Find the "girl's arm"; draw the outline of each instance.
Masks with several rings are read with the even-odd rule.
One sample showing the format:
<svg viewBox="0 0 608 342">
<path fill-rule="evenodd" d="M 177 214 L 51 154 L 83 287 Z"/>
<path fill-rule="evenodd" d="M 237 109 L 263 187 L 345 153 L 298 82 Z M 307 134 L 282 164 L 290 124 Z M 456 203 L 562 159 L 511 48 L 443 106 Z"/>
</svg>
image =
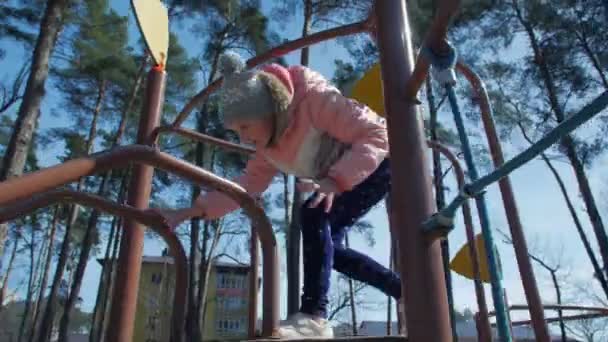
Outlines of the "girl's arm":
<svg viewBox="0 0 608 342">
<path fill-rule="evenodd" d="M 303 104 L 310 116 L 313 125 L 318 129 L 326 132 L 333 137 L 338 140 L 351 145 L 350 149 L 330 168 L 328 175 L 337 185 L 341 192 L 350 190 L 367 178 L 378 166 L 388 154 L 388 137 L 385 120 L 365 105 L 344 96 L 335 89 L 328 86 L 311 89 Z"/>
<path fill-rule="evenodd" d="M 214 191 L 200 195 L 191 207 L 178 209 L 152 209 L 163 217 L 169 227 L 175 228 L 184 221 L 197 217 L 205 219 L 217 219 L 239 208 L 239 205 L 229 197 L 218 191 Z M 271 165 L 261 156 L 256 155 L 248 163 L 244 174 L 234 180 L 240 185 L 251 195 L 255 197 L 262 193 L 268 186 L 277 172 L 276 168 Z"/>
<path fill-rule="evenodd" d="M 234 181 L 241 186 L 252 196 L 257 197 L 265 191 L 278 171 L 275 167 L 270 164 L 262 155 L 255 154 L 252 159 L 248 162 L 244 173 Z M 190 213 L 198 211 L 203 218 L 210 219 L 217 219 L 239 208 L 239 205 L 228 196 L 218 191 L 214 191 L 205 194 L 201 194 L 197 199 Z"/>
</svg>

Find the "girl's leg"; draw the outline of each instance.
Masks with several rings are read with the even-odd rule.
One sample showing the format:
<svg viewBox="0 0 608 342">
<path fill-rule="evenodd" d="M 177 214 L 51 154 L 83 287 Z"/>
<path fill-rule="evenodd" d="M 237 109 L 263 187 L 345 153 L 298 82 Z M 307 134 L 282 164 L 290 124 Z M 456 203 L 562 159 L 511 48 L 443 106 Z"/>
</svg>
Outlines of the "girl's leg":
<svg viewBox="0 0 608 342">
<path fill-rule="evenodd" d="M 363 254 L 344 248 L 342 242 L 345 228 L 353 225 L 355 221 L 366 213 L 385 196 L 390 188 L 390 174 L 388 160 L 385 160 L 372 175 L 354 189 L 339 196 L 335 201 L 329 215 L 321 208 L 308 208 L 309 200 L 303 205 L 301 213 L 302 221 L 304 276 L 304 287 L 301 311 L 310 314 L 325 318 L 331 270 L 333 268 L 356 279 L 367 283 L 397 298 L 400 298 L 400 280 L 395 274 Z"/>
<path fill-rule="evenodd" d="M 301 215 L 303 246 L 303 258 L 304 276 L 302 301 L 300 311 L 317 317 L 326 318 L 327 315 L 328 293 L 334 253 L 333 244 L 329 222 L 329 215 L 320 208 L 308 208 L 309 200 L 304 203 L 301 211 Z"/>
<path fill-rule="evenodd" d="M 351 278 L 368 284 L 397 299 L 401 298 L 401 285 L 399 276 L 394 272 L 388 269 L 366 255 L 344 246 L 344 237 L 347 228 L 351 227 L 375 205 L 385 197 L 389 191 L 391 183 L 389 163 L 386 159 L 380 166 L 376 172 L 354 189 L 337 198 L 329 216 L 334 252 L 334 263 L 333 268 Z"/>
</svg>

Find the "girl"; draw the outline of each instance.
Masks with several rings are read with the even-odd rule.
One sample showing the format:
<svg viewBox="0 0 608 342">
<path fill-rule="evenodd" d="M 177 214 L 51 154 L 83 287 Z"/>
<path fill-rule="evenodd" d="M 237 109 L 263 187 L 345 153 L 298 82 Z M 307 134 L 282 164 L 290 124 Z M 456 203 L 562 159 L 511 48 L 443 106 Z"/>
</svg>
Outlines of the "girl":
<svg viewBox="0 0 608 342">
<path fill-rule="evenodd" d="M 343 245 L 345 231 L 388 194 L 391 180 L 388 155 L 388 139 L 385 121 L 366 106 L 343 96 L 319 74 L 301 66 L 287 68 L 274 64 L 264 66 L 259 70 L 243 71 L 244 63 L 234 54 L 227 54 L 221 57 L 220 68 L 224 75 L 222 90 L 224 125 L 237 133 L 242 141 L 255 146 L 257 152 L 248 163 L 245 172 L 236 181 L 252 195 L 257 196 L 267 189 L 275 173 L 281 171 L 307 180 L 298 184 L 299 190 L 315 193 L 304 204 L 301 211 L 301 222 L 303 241 L 304 285 L 300 312 L 281 322 L 280 333 L 282 338 L 300 338 L 304 337 L 333 338 L 333 331 L 326 321 L 330 277 L 332 268 L 352 278 L 366 283 L 397 299 L 402 295 L 399 276 L 370 258 Z M 172 228 L 193 217 L 216 219 L 238 208 L 237 204 L 218 191 L 200 195 L 192 208 L 160 211 Z"/>
</svg>

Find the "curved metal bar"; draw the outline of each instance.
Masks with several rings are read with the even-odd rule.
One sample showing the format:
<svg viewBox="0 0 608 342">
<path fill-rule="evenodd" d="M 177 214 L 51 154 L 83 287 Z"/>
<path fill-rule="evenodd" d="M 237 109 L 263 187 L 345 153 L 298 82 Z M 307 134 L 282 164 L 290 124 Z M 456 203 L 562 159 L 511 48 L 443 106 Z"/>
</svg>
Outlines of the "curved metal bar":
<svg viewBox="0 0 608 342">
<path fill-rule="evenodd" d="M 54 190 L 33 196 L 27 200 L 18 200 L 7 204 L 0 208 L 0 223 L 6 222 L 28 214 L 35 210 L 46 207 L 58 202 L 66 202 L 94 208 L 112 215 L 132 218 L 140 223 L 155 229 L 166 229 L 169 227 L 165 225 L 161 216 L 151 211 L 143 211 L 132 206 L 115 203 L 107 200 L 99 196 L 71 190 Z"/>
<path fill-rule="evenodd" d="M 173 231 L 164 223 L 164 218 L 152 211 L 143 211 L 133 207 L 112 202 L 98 196 L 70 190 L 58 190 L 48 192 L 35 196 L 25 201 L 17 201 L 13 204 L 9 204 L 0 208 L 0 223 L 28 214 L 40 208 L 51 206 L 57 203 L 73 203 L 94 208 L 115 216 L 128 217 L 140 223 L 149 227 L 162 237 L 168 246 L 175 261 L 176 271 L 175 289 L 173 301 L 172 322 L 171 328 L 173 341 L 181 341 L 185 319 L 185 308 L 187 291 L 182 290 L 188 287 L 188 266 L 186 254 L 179 240 Z"/>
<path fill-rule="evenodd" d="M 326 30 L 298 39 L 285 43 L 247 61 L 247 66 L 251 68 L 271 59 L 283 56 L 288 53 L 317 43 L 338 37 L 354 34 L 366 31 L 371 27 L 371 21 L 368 19 L 363 21 Z M 222 83 L 221 77 L 213 82 L 200 92 L 193 97 L 184 107 L 180 112 L 172 124 L 174 126 L 180 126 L 190 113 L 204 101 L 209 95 L 213 91 Z"/>
<path fill-rule="evenodd" d="M 480 341 L 485 341 L 490 339 L 492 335 L 490 325 L 487 303 L 482 283 L 480 279 L 480 273 L 479 258 L 475 244 L 474 229 L 471 211 L 468 200 L 462 206 L 465 228 L 472 264 L 473 272 L 475 276 L 474 283 L 479 313 L 478 322 L 478 326 L 480 334 Z M 432 148 L 437 150 L 449 160 L 453 167 L 459 189 L 462 189 L 466 183 L 464 171 L 459 160 L 449 148 L 442 144 L 431 140 L 427 140 L 427 144 Z"/>
<path fill-rule="evenodd" d="M 161 126 L 156 128 L 152 134 L 150 144 L 156 143 L 158 136 L 163 133 L 174 133 L 200 142 L 212 144 L 230 151 L 247 155 L 255 153 L 255 149 L 234 143 L 218 138 L 214 137 L 192 130 L 180 127 L 172 126 Z"/>
<path fill-rule="evenodd" d="M 145 164 L 176 174 L 195 183 L 206 184 L 211 188 L 222 192 L 240 204 L 258 230 L 262 246 L 264 288 L 263 286 L 263 326 L 262 335 L 267 336 L 276 336 L 278 332 L 279 312 L 279 273 L 278 246 L 269 220 L 260 206 L 256 202 L 243 188 L 236 184 L 186 162 L 178 159 L 151 147 L 139 145 L 131 145 L 117 148 L 104 152 L 81 158 L 75 159 L 59 165 L 31 173 L 0 183 L 0 205 L 24 199 L 39 193 L 56 188 L 77 180 L 82 177 L 110 169 L 123 167 L 130 163 Z"/>
<path fill-rule="evenodd" d="M 528 249 L 513 190 L 509 177 L 507 175 L 498 181 L 504 208 L 513 241 L 513 245 L 521 278 L 529 308 L 535 334 L 540 340 L 547 340 L 549 335 L 548 328 L 545 323 L 545 319 L 540 296 L 529 256 Z M 493 117 L 492 109 L 486 89 L 482 80 L 471 68 L 461 61 L 457 61 L 456 68 L 468 81 L 478 102 L 490 152 L 495 168 L 501 167 L 504 163 L 504 158 Z"/>
<path fill-rule="evenodd" d="M 446 54 L 449 49 L 446 39 L 447 35 L 447 31 L 461 4 L 461 0 L 444 0 L 439 2 L 434 19 L 424 39 L 423 47 L 427 46 L 437 55 L 442 56 Z M 427 76 L 430 66 L 430 60 L 423 54 L 419 54 L 411 76 L 408 80 L 405 87 L 405 96 L 408 101 L 415 101 L 418 92 Z"/>
</svg>

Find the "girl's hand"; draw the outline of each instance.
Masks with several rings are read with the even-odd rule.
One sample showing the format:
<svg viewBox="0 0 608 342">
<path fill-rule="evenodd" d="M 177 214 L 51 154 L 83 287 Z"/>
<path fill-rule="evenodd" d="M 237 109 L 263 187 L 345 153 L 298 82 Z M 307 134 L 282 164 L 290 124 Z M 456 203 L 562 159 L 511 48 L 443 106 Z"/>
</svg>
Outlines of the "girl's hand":
<svg viewBox="0 0 608 342">
<path fill-rule="evenodd" d="M 169 209 L 154 208 L 150 210 L 163 217 L 165 223 L 171 230 L 175 230 L 181 223 L 198 215 L 195 209 L 199 209 L 197 208 Z"/>
<path fill-rule="evenodd" d="M 333 180 L 325 178 L 317 183 L 310 181 L 300 181 L 297 185 L 299 190 L 305 192 L 309 192 L 316 191 L 316 197 L 310 202 L 309 207 L 314 208 L 318 206 L 321 202 L 325 201 L 324 206 L 325 211 L 327 214 L 331 210 L 335 196 L 335 194 L 339 192 L 339 190 L 336 184 Z"/>
</svg>

